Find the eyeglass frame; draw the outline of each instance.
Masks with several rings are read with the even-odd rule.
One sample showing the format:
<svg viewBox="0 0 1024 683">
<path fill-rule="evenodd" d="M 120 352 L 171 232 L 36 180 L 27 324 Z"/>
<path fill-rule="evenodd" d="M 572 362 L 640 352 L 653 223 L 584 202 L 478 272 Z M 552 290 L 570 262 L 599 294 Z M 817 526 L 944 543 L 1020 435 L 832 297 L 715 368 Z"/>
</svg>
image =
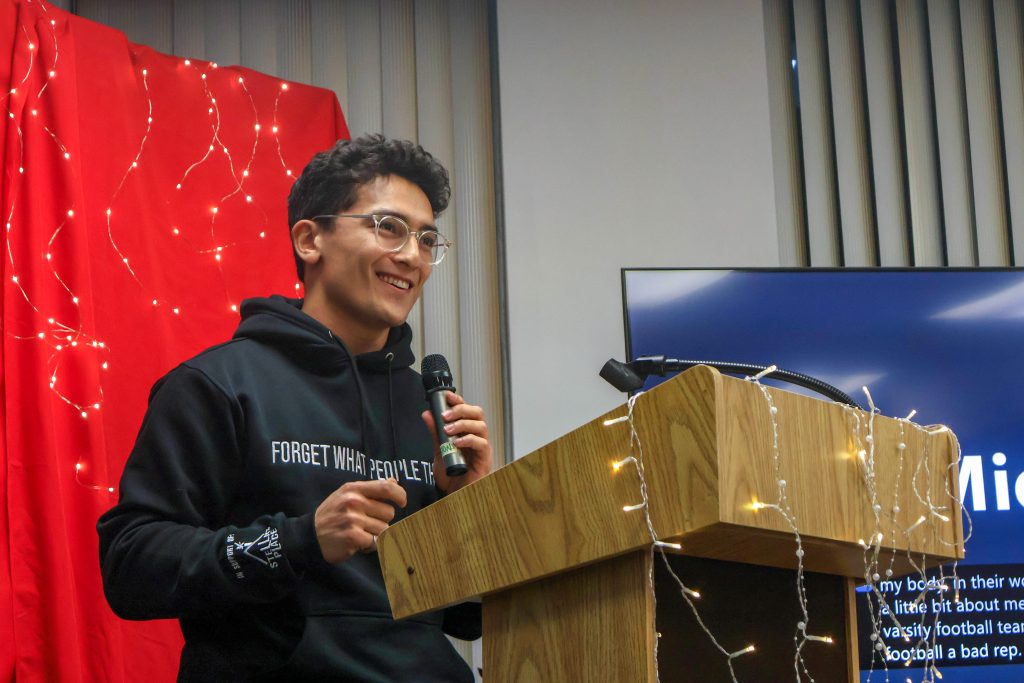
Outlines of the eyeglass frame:
<svg viewBox="0 0 1024 683">
<path fill-rule="evenodd" d="M 454 243 L 433 227 L 413 231 L 408 222 L 402 217 L 387 213 L 375 213 L 373 214 L 330 214 L 314 216 L 308 220 L 317 221 L 323 219 L 350 218 L 369 219 L 374 220 L 374 228 L 375 238 L 379 246 L 386 249 L 390 253 L 400 252 L 408 243 L 410 237 L 414 236 L 418 245 L 422 235 L 430 233 L 436 235 L 439 240 L 437 247 L 443 248 L 440 258 L 435 262 L 430 262 L 430 265 L 435 266 L 440 264 Z M 386 218 L 395 219 L 406 227 L 405 239 L 402 244 L 396 248 L 388 249 L 380 242 L 380 222 Z"/>
</svg>

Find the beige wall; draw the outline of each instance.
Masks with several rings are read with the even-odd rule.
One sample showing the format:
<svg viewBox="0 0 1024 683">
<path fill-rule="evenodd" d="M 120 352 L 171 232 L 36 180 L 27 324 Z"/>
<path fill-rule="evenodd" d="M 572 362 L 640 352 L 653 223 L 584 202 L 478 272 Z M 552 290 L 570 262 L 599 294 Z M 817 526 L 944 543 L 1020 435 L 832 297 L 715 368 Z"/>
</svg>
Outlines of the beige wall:
<svg viewBox="0 0 1024 683">
<path fill-rule="evenodd" d="M 497 7 L 510 358 L 514 451 L 520 457 L 625 399 L 596 375 L 607 358 L 624 356 L 620 268 L 637 266 L 777 266 L 778 254 L 762 0 L 636 0 L 629 2 L 586 0 L 498 0 Z"/>
</svg>

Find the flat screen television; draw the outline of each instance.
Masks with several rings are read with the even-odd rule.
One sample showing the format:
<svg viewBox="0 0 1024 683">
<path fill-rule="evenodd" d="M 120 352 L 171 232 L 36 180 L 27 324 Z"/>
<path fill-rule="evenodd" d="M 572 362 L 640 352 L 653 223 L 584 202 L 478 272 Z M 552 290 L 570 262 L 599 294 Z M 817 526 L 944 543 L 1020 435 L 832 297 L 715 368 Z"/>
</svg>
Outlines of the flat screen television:
<svg viewBox="0 0 1024 683">
<path fill-rule="evenodd" d="M 929 602 L 935 614 L 923 622 L 935 629 L 933 655 L 946 683 L 1018 683 L 1024 680 L 1024 360 L 1024 269 L 623 269 L 622 276 L 627 359 L 656 354 L 679 359 L 772 364 L 824 380 L 866 405 L 861 387 L 867 386 L 882 414 L 901 418 L 915 409 L 918 424 L 946 424 L 956 432 L 962 448 L 960 471 L 961 494 L 974 529 L 959 567 L 960 603 Z M 861 679 L 880 681 L 931 680 L 921 668 L 924 653 L 907 646 L 900 637 L 888 638 L 889 658 L 885 665 L 871 642 L 865 595 L 858 595 Z M 904 579 L 887 583 L 886 598 L 892 605 L 915 598 L 914 586 Z M 666 378 L 650 377 L 645 390 Z M 788 389 L 809 393 L 792 385 L 776 384 Z"/>
</svg>

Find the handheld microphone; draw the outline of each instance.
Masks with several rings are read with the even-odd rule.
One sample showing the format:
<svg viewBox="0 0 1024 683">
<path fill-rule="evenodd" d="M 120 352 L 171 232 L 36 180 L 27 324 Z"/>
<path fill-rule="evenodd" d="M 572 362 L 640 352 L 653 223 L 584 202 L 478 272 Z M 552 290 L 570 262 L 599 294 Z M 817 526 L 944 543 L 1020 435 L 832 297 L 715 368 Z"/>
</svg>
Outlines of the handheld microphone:
<svg viewBox="0 0 1024 683">
<path fill-rule="evenodd" d="M 446 473 L 449 476 L 459 476 L 465 474 L 468 470 L 465 459 L 459 449 L 455 446 L 451 437 L 444 430 L 445 423 L 442 415 L 449 407 L 445 391 L 456 391 L 448 362 L 441 354 L 431 354 L 424 358 L 421 365 L 421 375 L 436 429 Z"/>
</svg>

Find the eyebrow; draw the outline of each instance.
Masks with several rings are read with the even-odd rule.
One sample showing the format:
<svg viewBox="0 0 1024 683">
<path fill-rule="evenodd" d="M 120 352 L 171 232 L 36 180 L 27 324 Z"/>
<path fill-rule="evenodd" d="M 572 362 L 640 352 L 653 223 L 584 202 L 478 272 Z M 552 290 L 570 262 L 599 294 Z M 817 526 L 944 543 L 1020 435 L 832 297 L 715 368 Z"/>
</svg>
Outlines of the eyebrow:
<svg viewBox="0 0 1024 683">
<path fill-rule="evenodd" d="M 378 209 L 375 209 L 368 212 L 369 214 L 384 215 L 389 215 L 400 218 L 410 225 L 413 221 L 407 215 L 400 211 L 386 208 L 382 208 Z M 438 228 L 434 225 L 428 224 L 421 229 L 431 230 L 429 231 L 439 232 Z"/>
</svg>

